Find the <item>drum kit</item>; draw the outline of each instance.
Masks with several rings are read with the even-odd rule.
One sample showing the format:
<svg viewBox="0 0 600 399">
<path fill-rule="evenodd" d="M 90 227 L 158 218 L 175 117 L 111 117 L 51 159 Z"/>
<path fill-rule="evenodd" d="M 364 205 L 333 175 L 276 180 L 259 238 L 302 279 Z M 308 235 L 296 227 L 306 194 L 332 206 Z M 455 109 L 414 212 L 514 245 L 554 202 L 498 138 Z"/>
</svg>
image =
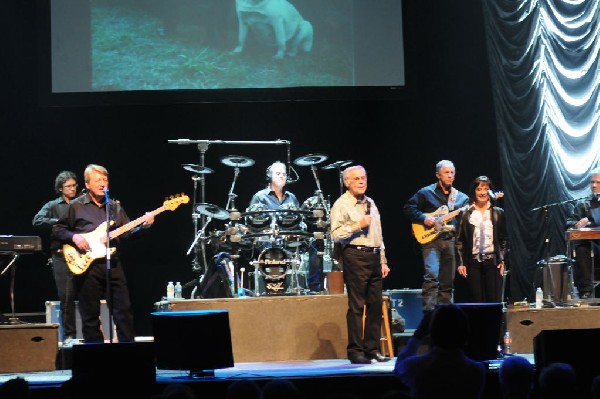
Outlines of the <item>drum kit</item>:
<svg viewBox="0 0 600 399">
<path fill-rule="evenodd" d="M 249 264 L 255 269 L 247 275 L 253 277 L 253 289 L 243 287 L 244 276 L 236 276 L 238 288 L 231 295 L 246 293 L 250 296 L 275 295 L 295 295 L 309 293 L 306 282 L 307 250 L 312 241 L 321 240 L 324 244 L 318 255 L 330 260 L 332 244 L 329 232 L 329 223 L 330 203 L 323 196 L 316 167 L 328 159 L 327 155 L 318 153 L 305 155 L 294 160 L 294 165 L 310 167 L 316 182 L 317 188 L 314 195 L 308 199 L 297 209 L 292 206 L 283 206 L 278 209 L 265 209 L 264 204 L 256 204 L 241 212 L 236 210 L 234 189 L 241 169 L 255 165 L 255 161 L 248 157 L 237 155 L 224 156 L 219 160 L 223 164 L 233 168 L 234 174 L 225 208 L 209 203 L 201 202 L 194 204 L 193 213 L 195 220 L 199 218 L 206 221 L 200 229 L 196 229 L 196 236 L 188 251 L 188 255 L 199 242 L 209 242 L 216 252 L 223 251 L 232 253 L 231 259 L 248 259 L 247 252 L 251 252 Z M 337 169 L 340 174 L 340 193 L 343 193 L 342 168 L 354 161 L 337 161 L 320 168 L 324 170 Z M 215 172 L 211 169 L 202 165 L 182 164 L 183 169 L 202 176 Z M 213 220 L 225 221 L 224 230 L 206 234 L 206 226 Z M 246 269 L 241 267 L 242 272 Z"/>
</svg>

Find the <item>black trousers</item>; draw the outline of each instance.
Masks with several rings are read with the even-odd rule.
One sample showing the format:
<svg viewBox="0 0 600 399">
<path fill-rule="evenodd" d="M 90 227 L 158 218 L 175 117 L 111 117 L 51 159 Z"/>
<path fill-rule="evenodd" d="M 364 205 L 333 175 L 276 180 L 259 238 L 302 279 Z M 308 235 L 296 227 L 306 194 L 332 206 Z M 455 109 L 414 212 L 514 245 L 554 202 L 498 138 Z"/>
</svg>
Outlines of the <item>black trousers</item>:
<svg viewBox="0 0 600 399">
<path fill-rule="evenodd" d="M 112 258 L 110 273 L 110 295 L 107 294 L 107 273 L 105 261 L 95 261 L 83 274 L 75 276 L 74 283 L 78 296 L 80 313 L 82 322 L 82 335 L 86 343 L 103 343 L 105 338 L 100 327 L 100 318 L 101 312 L 100 303 L 101 299 L 106 298 L 111 313 L 116 326 L 116 331 L 119 342 L 131 342 L 135 340 L 133 314 L 125 274 L 117 258 Z"/>
<path fill-rule="evenodd" d="M 380 254 L 361 251 L 350 247 L 345 247 L 342 256 L 344 267 L 343 273 L 347 291 L 348 301 L 347 321 L 348 337 L 347 353 L 349 358 L 362 354 L 370 354 L 378 351 L 381 337 L 382 307 L 382 278 Z M 363 338 L 363 312 L 366 304 L 366 315 Z"/>
<path fill-rule="evenodd" d="M 60 315 L 63 333 L 62 341 L 68 338 L 75 338 L 77 333 L 76 328 L 76 307 L 75 303 L 76 297 L 73 284 L 73 275 L 70 271 L 66 263 L 62 253 L 53 252 L 52 257 L 52 268 L 58 295 L 60 302 Z"/>
</svg>

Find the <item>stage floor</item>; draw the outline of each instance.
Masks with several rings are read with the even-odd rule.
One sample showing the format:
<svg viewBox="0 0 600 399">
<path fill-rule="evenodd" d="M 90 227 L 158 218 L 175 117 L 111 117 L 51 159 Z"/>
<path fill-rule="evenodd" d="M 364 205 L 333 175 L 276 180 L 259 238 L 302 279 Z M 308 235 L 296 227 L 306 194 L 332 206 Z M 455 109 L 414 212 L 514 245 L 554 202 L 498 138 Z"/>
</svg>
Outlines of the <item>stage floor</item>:
<svg viewBox="0 0 600 399">
<path fill-rule="evenodd" d="M 233 381 L 246 379 L 255 380 L 262 387 L 268 380 L 285 378 L 290 379 L 298 386 L 306 399 L 326 399 L 342 393 L 354 394 L 357 399 L 379 399 L 392 390 L 397 393 L 396 398 L 407 398 L 404 387 L 392 376 L 396 357 L 387 362 L 365 365 L 353 365 L 346 359 L 324 359 L 305 361 L 259 362 L 237 363 L 233 367 L 214 370 L 214 376 L 193 378 L 187 370 L 168 370 L 156 369 L 156 393 L 160 392 L 169 383 L 184 383 L 193 387 L 200 397 L 223 398 L 227 388 Z M 33 399 L 58 398 L 62 384 L 73 376 L 71 370 L 54 370 L 56 371 L 0 374 L 0 385 L 15 377 L 22 377 L 29 382 Z M 488 361 L 489 370 L 485 398 L 498 399 L 497 372 L 501 360 Z M 533 362 L 533 356 L 525 355 Z M 207 396 L 208 391 L 211 395 Z"/>
</svg>

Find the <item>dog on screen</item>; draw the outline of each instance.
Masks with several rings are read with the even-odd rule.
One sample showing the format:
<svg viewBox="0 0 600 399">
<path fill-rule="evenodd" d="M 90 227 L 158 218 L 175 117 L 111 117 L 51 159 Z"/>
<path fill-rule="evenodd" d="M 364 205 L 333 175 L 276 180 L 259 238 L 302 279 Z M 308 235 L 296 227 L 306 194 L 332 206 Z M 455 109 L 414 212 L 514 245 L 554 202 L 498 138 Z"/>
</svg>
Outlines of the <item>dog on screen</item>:
<svg viewBox="0 0 600 399">
<path fill-rule="evenodd" d="M 286 54 L 291 57 L 296 56 L 299 48 L 306 52 L 311 52 L 313 40 L 313 28 L 311 23 L 303 18 L 296 8 L 288 0 L 236 0 L 236 10 L 238 21 L 238 45 L 232 52 L 241 53 L 244 49 L 249 32 L 263 42 L 274 44 L 276 48 L 275 59 L 282 59 Z"/>
</svg>

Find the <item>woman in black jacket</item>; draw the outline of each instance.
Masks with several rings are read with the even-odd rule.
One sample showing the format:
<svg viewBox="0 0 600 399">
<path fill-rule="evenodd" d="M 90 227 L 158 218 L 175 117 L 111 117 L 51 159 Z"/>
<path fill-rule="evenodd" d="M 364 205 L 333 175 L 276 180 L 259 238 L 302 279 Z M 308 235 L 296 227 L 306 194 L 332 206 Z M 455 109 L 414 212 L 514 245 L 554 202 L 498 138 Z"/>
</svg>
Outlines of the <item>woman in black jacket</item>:
<svg viewBox="0 0 600 399">
<path fill-rule="evenodd" d="M 495 193 L 492 181 L 486 176 L 479 176 L 472 181 L 469 192 L 470 202 L 469 208 L 461 214 L 458 233 L 456 239 L 456 246 L 458 254 L 458 265 L 457 272 L 466 279 L 470 290 L 472 302 L 502 302 L 502 288 L 505 269 L 505 256 L 507 252 L 507 242 L 504 213 L 503 209 L 493 205 L 493 200 L 501 196 L 501 193 Z"/>
</svg>

